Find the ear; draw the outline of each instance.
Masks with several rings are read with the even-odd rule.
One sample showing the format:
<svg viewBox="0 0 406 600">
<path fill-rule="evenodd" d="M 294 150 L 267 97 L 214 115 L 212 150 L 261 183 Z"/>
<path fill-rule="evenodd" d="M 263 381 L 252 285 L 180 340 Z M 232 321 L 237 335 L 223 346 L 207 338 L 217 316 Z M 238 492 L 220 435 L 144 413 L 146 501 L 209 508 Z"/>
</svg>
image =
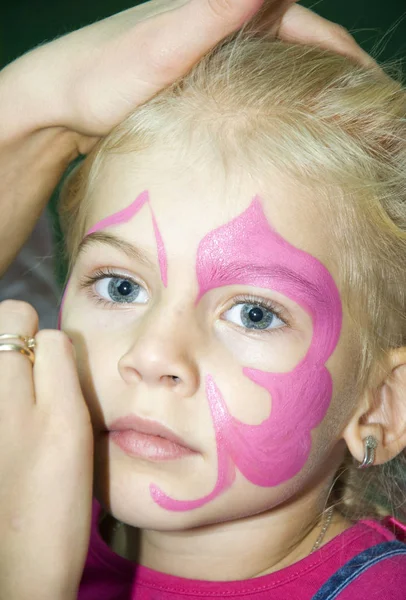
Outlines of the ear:
<svg viewBox="0 0 406 600">
<path fill-rule="evenodd" d="M 364 455 L 364 445 L 363 441 L 368 435 L 372 435 L 377 439 L 378 445 L 375 452 L 375 459 L 374 464 L 382 464 L 392 459 L 406 447 L 406 347 L 390 351 L 387 356 L 384 369 L 380 368 L 380 373 L 376 373 L 374 383 L 366 388 L 360 399 L 359 405 L 343 432 L 343 437 L 352 455 L 357 461 L 362 462 Z"/>
</svg>

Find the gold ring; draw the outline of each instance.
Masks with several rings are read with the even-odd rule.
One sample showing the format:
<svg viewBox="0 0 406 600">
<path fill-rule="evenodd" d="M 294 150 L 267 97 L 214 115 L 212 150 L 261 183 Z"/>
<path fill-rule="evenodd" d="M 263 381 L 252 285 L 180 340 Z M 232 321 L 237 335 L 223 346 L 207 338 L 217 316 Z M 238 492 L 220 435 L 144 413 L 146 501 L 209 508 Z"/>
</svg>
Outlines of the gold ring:
<svg viewBox="0 0 406 600">
<path fill-rule="evenodd" d="M 34 354 L 33 350 L 29 347 L 22 346 L 18 344 L 12 344 L 0 343 L 0 352 L 3 351 L 16 351 L 23 355 L 28 357 L 32 364 L 34 364 L 35 355 Z"/>
<path fill-rule="evenodd" d="M 4 333 L 6 334 L 0 334 L 0 340 L 4 340 L 17 339 L 23 342 L 27 347 L 31 349 L 35 348 L 36 343 L 34 338 L 33 337 L 18 335 L 20 334 L 10 334 Z"/>
</svg>

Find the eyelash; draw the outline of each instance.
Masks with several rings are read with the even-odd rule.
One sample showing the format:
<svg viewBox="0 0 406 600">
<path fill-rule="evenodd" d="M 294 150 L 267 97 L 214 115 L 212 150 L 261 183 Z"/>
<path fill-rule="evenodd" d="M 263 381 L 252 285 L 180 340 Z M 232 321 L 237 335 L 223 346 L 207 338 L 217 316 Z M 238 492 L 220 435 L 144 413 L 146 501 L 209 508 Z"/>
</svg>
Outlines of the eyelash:
<svg viewBox="0 0 406 600">
<path fill-rule="evenodd" d="M 145 285 L 141 283 L 134 278 L 122 273 L 119 273 L 108 268 L 96 270 L 92 276 L 86 275 L 80 281 L 80 287 L 86 290 L 86 293 L 99 305 L 109 308 L 124 308 L 117 303 L 111 302 L 101 297 L 93 292 L 92 287 L 96 282 L 108 277 L 125 279 L 137 285 L 145 287 Z M 270 300 L 248 294 L 234 297 L 232 304 L 227 309 L 227 311 L 232 309 L 235 305 L 246 303 L 258 306 L 275 314 L 287 327 L 291 327 L 289 320 L 284 309 Z M 279 329 L 273 330 L 264 330 L 260 333 L 276 333 Z M 257 332 L 253 329 L 253 333 Z"/>
<path fill-rule="evenodd" d="M 236 305 L 245 303 L 254 305 L 269 311 L 272 313 L 284 323 L 286 327 L 291 327 L 290 322 L 284 309 L 269 299 L 265 299 L 253 295 L 247 294 L 235 297 L 230 307 L 228 307 L 227 311 L 232 309 Z M 268 330 L 264 330 L 260 331 L 253 329 L 249 331 L 255 334 L 256 333 L 270 333 L 274 334 L 283 328 L 279 328 L 278 329 Z"/>
<path fill-rule="evenodd" d="M 119 273 L 108 268 L 105 269 L 97 269 L 91 277 L 87 275 L 80 279 L 79 285 L 83 289 L 85 289 L 89 297 L 95 301 L 97 305 L 112 309 L 123 309 L 123 306 L 120 306 L 119 303 L 111 302 L 95 293 L 92 288 L 94 284 L 103 279 L 108 278 L 113 278 L 126 279 L 132 283 L 144 287 L 146 285 L 123 273 Z"/>
</svg>

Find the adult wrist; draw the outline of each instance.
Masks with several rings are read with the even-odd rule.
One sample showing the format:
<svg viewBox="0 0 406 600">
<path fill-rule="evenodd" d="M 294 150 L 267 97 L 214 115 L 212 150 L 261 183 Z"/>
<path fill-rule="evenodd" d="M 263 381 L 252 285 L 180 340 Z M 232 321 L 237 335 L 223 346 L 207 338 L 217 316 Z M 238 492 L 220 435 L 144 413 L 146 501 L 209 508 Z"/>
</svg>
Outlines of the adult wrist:
<svg viewBox="0 0 406 600">
<path fill-rule="evenodd" d="M 64 129 L 55 127 L 18 135 L 12 136 L 8 139 L 3 136 L 0 142 L 0 206 L 2 214 L 2 221 L 0 225 L 0 274 L 5 272 L 31 233 L 37 221 L 65 170 L 69 164 L 79 153 L 77 135 Z"/>
<path fill-rule="evenodd" d="M 42 59 L 43 47 L 39 47 L 13 61 L 0 71 L 0 111 L 1 117 L 0 144 L 20 139 L 37 131 L 52 126 L 65 125 L 62 119 L 57 118 L 64 92 L 58 84 L 58 80 L 49 55 L 48 60 Z"/>
</svg>

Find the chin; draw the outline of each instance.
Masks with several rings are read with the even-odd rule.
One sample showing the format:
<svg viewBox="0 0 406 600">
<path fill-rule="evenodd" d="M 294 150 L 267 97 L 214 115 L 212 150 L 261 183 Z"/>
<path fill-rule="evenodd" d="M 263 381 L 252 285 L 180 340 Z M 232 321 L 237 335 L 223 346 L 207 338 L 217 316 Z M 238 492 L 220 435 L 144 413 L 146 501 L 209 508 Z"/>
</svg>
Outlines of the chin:
<svg viewBox="0 0 406 600">
<path fill-rule="evenodd" d="M 149 461 L 119 457 L 114 454 L 109 456 L 107 460 L 98 462 L 95 466 L 94 488 L 96 497 L 105 510 L 121 521 L 135 528 L 165 531 L 180 531 L 238 520 L 269 510 L 270 506 L 270 491 L 264 488 L 261 489 L 247 482 L 239 472 L 236 478 L 223 493 L 197 508 L 178 510 L 171 510 L 163 507 L 156 503 L 151 495 L 150 486 L 155 485 L 171 498 L 183 501 L 191 501 L 207 496 L 214 489 L 216 482 L 216 470 L 206 463 L 200 462 L 197 466 L 195 461 L 175 461 L 171 463 L 153 463 Z"/>
<path fill-rule="evenodd" d="M 215 502 L 211 502 L 198 509 L 190 510 L 172 511 L 158 505 L 151 496 L 150 485 L 154 483 L 163 489 L 171 497 L 183 499 L 193 499 L 200 496 L 204 496 L 206 492 L 202 489 L 200 494 L 196 486 L 187 486 L 181 477 L 171 477 L 166 474 L 152 474 L 148 468 L 145 473 L 139 470 L 130 477 L 126 476 L 112 468 L 110 472 L 107 486 L 105 477 L 98 477 L 95 473 L 94 488 L 94 493 L 103 508 L 119 520 L 135 528 L 148 529 L 167 531 L 182 530 L 202 526 L 214 521 L 213 515 L 218 511 L 213 511 Z"/>
</svg>

